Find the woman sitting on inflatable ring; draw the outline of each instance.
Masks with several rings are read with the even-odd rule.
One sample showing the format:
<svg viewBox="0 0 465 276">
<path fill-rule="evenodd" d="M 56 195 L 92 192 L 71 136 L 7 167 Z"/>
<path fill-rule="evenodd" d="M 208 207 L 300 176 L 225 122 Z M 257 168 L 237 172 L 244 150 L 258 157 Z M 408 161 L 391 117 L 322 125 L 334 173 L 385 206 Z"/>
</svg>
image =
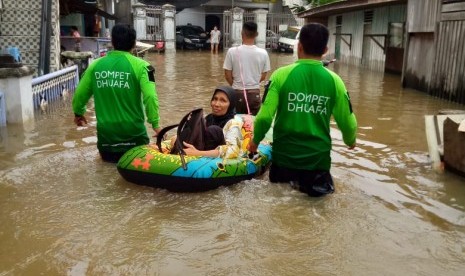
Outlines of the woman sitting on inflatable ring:
<svg viewBox="0 0 465 276">
<path fill-rule="evenodd" d="M 206 150 L 198 150 L 192 145 L 184 142 L 184 150 L 187 155 L 196 156 L 219 157 L 225 159 L 236 158 L 244 154 L 246 147 L 244 143 L 244 138 L 248 137 L 247 141 L 250 140 L 253 125 L 250 116 L 235 116 L 235 106 L 234 89 L 229 86 L 219 86 L 214 92 L 210 103 L 212 112 L 205 117 L 207 127 Z"/>
</svg>

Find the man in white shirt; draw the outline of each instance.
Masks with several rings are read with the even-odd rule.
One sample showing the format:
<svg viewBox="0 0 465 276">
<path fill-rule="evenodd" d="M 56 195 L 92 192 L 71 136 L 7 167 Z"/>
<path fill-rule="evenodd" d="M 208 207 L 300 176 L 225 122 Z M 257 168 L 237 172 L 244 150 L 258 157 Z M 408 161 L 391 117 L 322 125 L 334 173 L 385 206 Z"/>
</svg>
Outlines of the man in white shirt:
<svg viewBox="0 0 465 276">
<path fill-rule="evenodd" d="M 244 22 L 241 33 L 242 39 L 242 45 L 228 49 L 225 59 L 223 67 L 225 71 L 225 80 L 236 90 L 236 112 L 239 114 L 249 114 L 256 115 L 261 105 L 260 88 L 260 82 L 265 80 L 267 74 L 270 70 L 270 60 L 267 51 L 255 45 L 255 39 L 258 35 L 257 28 L 257 24 L 253 22 Z"/>
</svg>

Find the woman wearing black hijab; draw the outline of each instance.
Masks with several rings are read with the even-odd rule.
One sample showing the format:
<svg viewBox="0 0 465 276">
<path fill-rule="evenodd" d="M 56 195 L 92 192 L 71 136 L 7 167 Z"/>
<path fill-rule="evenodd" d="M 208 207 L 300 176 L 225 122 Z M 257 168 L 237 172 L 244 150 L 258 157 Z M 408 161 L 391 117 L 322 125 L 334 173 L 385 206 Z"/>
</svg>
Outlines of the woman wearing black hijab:
<svg viewBox="0 0 465 276">
<path fill-rule="evenodd" d="M 207 126 L 216 125 L 223 128 L 229 120 L 234 118 L 235 112 L 235 99 L 234 94 L 235 92 L 233 88 L 229 86 L 220 86 L 216 88 L 212 96 L 210 104 L 212 109 L 212 113 L 211 113 L 205 117 Z M 218 98 L 218 93 L 222 94 L 226 97 L 229 102 L 229 104 L 224 101 L 223 102 L 219 96 Z M 215 101 L 215 97 L 217 98 Z"/>
<path fill-rule="evenodd" d="M 207 126 L 206 150 L 198 150 L 192 145 L 184 142 L 186 155 L 200 156 L 204 156 L 228 158 L 234 158 L 238 156 L 241 150 L 242 134 L 241 135 L 242 120 L 235 118 L 235 100 L 234 95 L 235 91 L 229 86 L 221 86 L 216 88 L 210 102 L 212 112 L 205 117 Z"/>
</svg>

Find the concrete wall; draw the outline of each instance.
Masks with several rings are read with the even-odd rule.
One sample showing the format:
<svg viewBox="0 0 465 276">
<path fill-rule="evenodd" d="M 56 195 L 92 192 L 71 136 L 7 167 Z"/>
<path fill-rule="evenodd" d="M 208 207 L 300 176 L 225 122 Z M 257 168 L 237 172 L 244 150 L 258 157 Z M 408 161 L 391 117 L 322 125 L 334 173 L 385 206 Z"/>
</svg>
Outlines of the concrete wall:
<svg viewBox="0 0 465 276">
<path fill-rule="evenodd" d="M 200 26 L 205 29 L 205 15 L 206 17 L 205 9 L 202 7 L 199 7 L 195 8 L 187 8 L 176 14 L 176 24 L 177 26 L 190 24 Z"/>
<path fill-rule="evenodd" d="M 132 1 L 128 0 L 121 0 L 116 3 L 114 3 L 114 15 L 118 18 L 115 23 L 120 23 L 132 25 L 133 24 L 132 7 Z"/>
</svg>

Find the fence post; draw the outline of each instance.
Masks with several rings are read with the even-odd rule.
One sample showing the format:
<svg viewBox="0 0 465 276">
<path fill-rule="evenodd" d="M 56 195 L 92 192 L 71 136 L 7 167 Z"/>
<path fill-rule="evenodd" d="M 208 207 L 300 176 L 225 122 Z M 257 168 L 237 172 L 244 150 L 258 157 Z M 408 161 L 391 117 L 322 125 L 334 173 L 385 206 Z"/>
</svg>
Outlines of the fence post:
<svg viewBox="0 0 465 276">
<path fill-rule="evenodd" d="M 6 112 L 5 101 L 4 94 L 1 90 L 0 92 L 0 127 L 2 127 L 6 126 Z"/>
<path fill-rule="evenodd" d="M 163 18 L 163 28 L 165 43 L 165 49 L 168 50 L 176 50 L 176 44 L 175 46 L 176 39 L 175 28 L 175 13 L 176 9 L 174 5 L 166 4 L 162 6 Z"/>
<path fill-rule="evenodd" d="M 256 39 L 256 46 L 264 49 L 266 48 L 266 37 L 267 17 L 268 11 L 267 11 L 263 9 L 259 9 L 254 11 L 256 20 L 258 35 Z"/>
<path fill-rule="evenodd" d="M 136 31 L 136 39 L 141 40 L 146 40 L 147 31 L 146 30 L 147 21 L 146 12 L 146 5 L 145 5 L 141 3 L 137 3 L 133 5 L 132 5 L 134 16 L 134 22 L 133 24 Z"/>
<path fill-rule="evenodd" d="M 242 38 L 241 34 L 243 22 L 243 15 L 244 11 L 242 8 L 236 7 L 232 10 L 232 16 L 233 20 L 232 24 L 231 35 L 232 47 L 237 46 L 242 44 Z"/>
<path fill-rule="evenodd" d="M 6 121 L 9 123 L 23 123 L 34 118 L 34 112 L 32 94 L 32 76 L 35 70 L 27 66 L 19 66 L 21 67 L 9 68 L 0 68 L 0 89 L 4 94 L 6 110 Z"/>
</svg>

